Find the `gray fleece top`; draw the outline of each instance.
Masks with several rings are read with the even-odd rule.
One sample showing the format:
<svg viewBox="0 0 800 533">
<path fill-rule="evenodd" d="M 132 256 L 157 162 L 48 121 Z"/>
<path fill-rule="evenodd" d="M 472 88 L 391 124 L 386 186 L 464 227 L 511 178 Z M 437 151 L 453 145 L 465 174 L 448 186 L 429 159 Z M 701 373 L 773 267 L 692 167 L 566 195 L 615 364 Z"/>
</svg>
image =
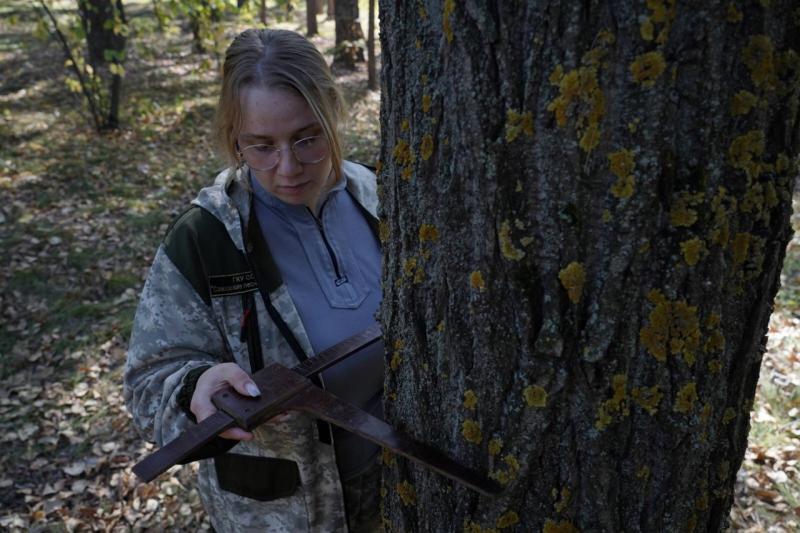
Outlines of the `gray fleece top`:
<svg viewBox="0 0 800 533">
<path fill-rule="evenodd" d="M 379 244 L 364 216 L 346 189 L 346 177 L 333 187 L 323 199 L 318 218 L 307 207 L 288 204 L 269 193 L 251 175 L 250 182 L 255 196 L 254 211 L 268 246 L 299 314 L 315 354 L 373 325 L 380 301 L 381 254 Z M 328 391 L 382 418 L 381 398 L 384 367 L 382 342 L 361 351 L 324 372 L 322 378 Z M 377 445 L 334 426 L 334 441 L 338 465 L 343 481 L 356 476 L 373 462 L 379 450 Z"/>
</svg>

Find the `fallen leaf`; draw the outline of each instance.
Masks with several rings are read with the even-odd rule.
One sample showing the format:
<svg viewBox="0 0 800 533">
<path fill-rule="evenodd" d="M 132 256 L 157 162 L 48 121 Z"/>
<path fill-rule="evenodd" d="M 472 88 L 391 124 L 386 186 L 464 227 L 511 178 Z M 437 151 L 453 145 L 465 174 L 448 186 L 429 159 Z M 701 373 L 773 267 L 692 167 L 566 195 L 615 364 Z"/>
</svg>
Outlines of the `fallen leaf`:
<svg viewBox="0 0 800 533">
<path fill-rule="evenodd" d="M 62 468 L 65 473 L 71 476 L 79 476 L 85 471 L 86 467 L 86 463 L 82 461 L 77 461 L 67 466 Z"/>
</svg>

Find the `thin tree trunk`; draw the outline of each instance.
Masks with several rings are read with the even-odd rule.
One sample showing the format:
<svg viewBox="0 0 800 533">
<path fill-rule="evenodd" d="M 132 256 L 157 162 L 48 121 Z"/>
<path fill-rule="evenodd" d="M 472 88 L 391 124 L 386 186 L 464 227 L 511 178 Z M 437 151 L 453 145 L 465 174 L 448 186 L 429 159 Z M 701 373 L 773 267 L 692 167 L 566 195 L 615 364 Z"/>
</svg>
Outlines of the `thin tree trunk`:
<svg viewBox="0 0 800 533">
<path fill-rule="evenodd" d="M 357 63 L 365 61 L 363 43 L 364 37 L 363 30 L 358 19 L 359 13 L 357 0 L 337 0 L 335 6 L 336 50 L 334 54 L 334 64 L 349 69 L 354 69 Z"/>
<path fill-rule="evenodd" d="M 306 0 L 307 24 L 307 35 L 312 36 L 318 34 L 317 19 L 316 20 L 317 10 L 317 0 Z"/>
<path fill-rule="evenodd" d="M 789 216 L 799 146 L 800 33 L 793 24 L 793 0 L 746 4 L 717 1 L 675 7 L 676 3 L 380 1 L 382 68 L 381 230 L 384 254 L 384 293 L 381 315 L 388 355 L 385 407 L 387 420 L 505 485 L 500 498 L 484 498 L 429 471 L 387 455 L 383 489 L 387 531 L 683 531 L 721 531 L 727 525 L 735 477 L 745 451 L 750 414 L 773 300 L 790 231 Z"/>
<path fill-rule="evenodd" d="M 327 0 L 327 18 L 330 19 L 335 18 L 335 5 L 334 0 Z"/>
<path fill-rule="evenodd" d="M 378 82 L 376 68 L 375 41 L 375 0 L 369 0 L 369 10 L 368 31 L 367 46 L 368 88 L 371 90 L 378 90 Z"/>
<path fill-rule="evenodd" d="M 259 17 L 262 24 L 266 26 L 267 24 L 267 10 L 266 1 L 268 0 L 260 0 L 260 2 Z"/>
</svg>

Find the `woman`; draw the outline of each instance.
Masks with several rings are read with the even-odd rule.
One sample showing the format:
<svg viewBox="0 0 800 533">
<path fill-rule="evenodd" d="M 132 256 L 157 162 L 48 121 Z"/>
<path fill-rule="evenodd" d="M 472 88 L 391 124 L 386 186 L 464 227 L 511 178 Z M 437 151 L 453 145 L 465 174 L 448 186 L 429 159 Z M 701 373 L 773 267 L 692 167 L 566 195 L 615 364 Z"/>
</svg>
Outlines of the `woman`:
<svg viewBox="0 0 800 533">
<path fill-rule="evenodd" d="M 216 412 L 209 397 L 229 384 L 242 394 L 260 395 L 249 374 L 274 361 L 288 367 L 372 325 L 380 300 L 380 252 L 377 237 L 376 176 L 364 167 L 342 160 L 337 127 L 343 111 L 342 98 L 319 51 L 301 35 L 283 30 L 248 30 L 236 37 L 226 54 L 216 125 L 220 146 L 233 167 L 218 176 L 213 186 L 203 189 L 190 207 L 172 225 L 157 252 L 137 310 L 125 372 L 125 398 L 138 429 L 161 447 L 184 429 Z M 376 445 L 301 414 L 287 413 L 249 432 L 235 427 L 204 449 L 199 471 L 199 492 L 216 531 L 373 531 L 379 529 L 378 500 L 380 477 Z M 351 357 L 323 373 L 321 382 L 329 391 L 381 417 L 383 346 L 379 344 Z"/>
</svg>

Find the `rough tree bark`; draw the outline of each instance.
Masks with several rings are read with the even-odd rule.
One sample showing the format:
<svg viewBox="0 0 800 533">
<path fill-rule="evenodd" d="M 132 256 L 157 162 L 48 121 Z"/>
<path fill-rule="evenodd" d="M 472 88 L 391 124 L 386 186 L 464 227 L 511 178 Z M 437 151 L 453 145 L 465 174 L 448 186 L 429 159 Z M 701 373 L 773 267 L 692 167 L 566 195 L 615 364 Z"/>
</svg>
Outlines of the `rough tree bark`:
<svg viewBox="0 0 800 533">
<path fill-rule="evenodd" d="M 336 49 L 334 55 L 334 65 L 354 70 L 356 63 L 365 61 L 363 43 L 364 37 L 363 30 L 359 21 L 359 15 L 358 0 L 335 0 L 335 34 Z"/>
<path fill-rule="evenodd" d="M 636 2 L 454 2 L 380 0 L 382 46 L 382 238 L 384 242 L 384 296 L 381 317 L 389 350 L 385 400 L 387 420 L 503 483 L 506 492 L 490 500 L 388 454 L 384 458 L 384 514 L 388 531 L 483 531 L 509 528 L 521 531 L 716 531 L 724 529 L 732 502 L 732 486 L 746 446 L 750 411 L 789 230 L 790 200 L 797 171 L 800 14 L 793 0 L 697 2 L 676 8 L 675 0 Z"/>
</svg>

